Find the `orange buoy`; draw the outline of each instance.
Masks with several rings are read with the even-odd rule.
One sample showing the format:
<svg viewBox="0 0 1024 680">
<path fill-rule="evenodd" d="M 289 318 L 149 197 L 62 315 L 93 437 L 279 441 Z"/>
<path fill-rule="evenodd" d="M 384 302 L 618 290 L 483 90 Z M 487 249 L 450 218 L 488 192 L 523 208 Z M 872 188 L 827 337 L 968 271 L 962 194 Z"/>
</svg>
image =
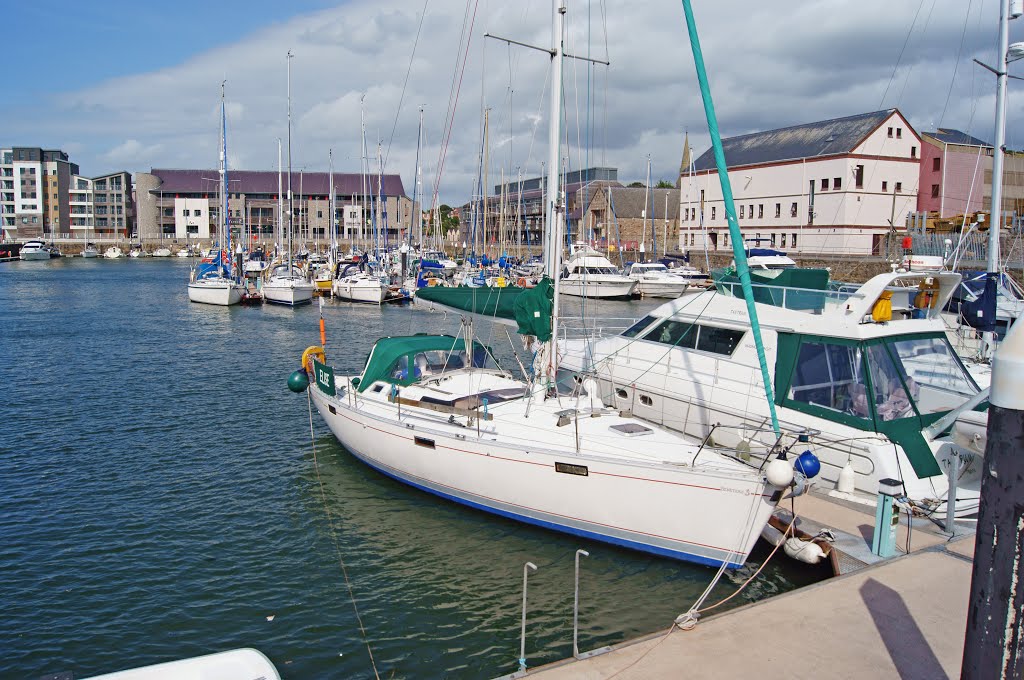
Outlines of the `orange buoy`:
<svg viewBox="0 0 1024 680">
<path fill-rule="evenodd" d="M 323 317 L 321 317 L 319 321 L 319 329 L 320 333 L 321 345 L 326 345 L 326 341 L 325 324 Z"/>
</svg>

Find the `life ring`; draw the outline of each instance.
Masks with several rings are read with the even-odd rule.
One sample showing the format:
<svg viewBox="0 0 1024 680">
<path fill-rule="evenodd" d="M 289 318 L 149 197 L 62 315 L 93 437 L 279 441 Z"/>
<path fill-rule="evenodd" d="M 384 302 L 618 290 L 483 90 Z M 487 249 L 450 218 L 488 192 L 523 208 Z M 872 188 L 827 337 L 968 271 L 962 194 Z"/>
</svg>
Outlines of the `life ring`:
<svg viewBox="0 0 1024 680">
<path fill-rule="evenodd" d="M 528 285 L 527 279 L 524 277 L 519 277 L 516 283 L 518 287 L 522 288 L 526 288 Z"/>
<path fill-rule="evenodd" d="M 306 369 L 309 373 L 313 373 L 312 359 L 314 358 L 321 363 L 325 363 L 326 362 L 324 349 L 320 346 L 310 346 L 302 353 L 301 364 L 302 368 Z"/>
</svg>

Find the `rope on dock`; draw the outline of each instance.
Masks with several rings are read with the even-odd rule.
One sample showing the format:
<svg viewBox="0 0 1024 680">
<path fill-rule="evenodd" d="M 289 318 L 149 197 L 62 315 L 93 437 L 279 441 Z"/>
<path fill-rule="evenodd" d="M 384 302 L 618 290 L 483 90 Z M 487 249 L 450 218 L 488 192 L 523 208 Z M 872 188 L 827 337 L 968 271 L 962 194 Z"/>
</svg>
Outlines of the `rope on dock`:
<svg viewBox="0 0 1024 680">
<path fill-rule="evenodd" d="M 358 607 L 344 561 L 337 534 L 327 501 L 317 459 L 312 411 L 311 397 L 306 389 L 309 418 L 314 465 L 324 510 L 328 520 L 328 525 L 337 556 L 344 578 L 350 599 L 359 627 L 363 641 L 367 649 L 376 680 L 380 680 L 379 674 L 372 651 Z"/>
</svg>

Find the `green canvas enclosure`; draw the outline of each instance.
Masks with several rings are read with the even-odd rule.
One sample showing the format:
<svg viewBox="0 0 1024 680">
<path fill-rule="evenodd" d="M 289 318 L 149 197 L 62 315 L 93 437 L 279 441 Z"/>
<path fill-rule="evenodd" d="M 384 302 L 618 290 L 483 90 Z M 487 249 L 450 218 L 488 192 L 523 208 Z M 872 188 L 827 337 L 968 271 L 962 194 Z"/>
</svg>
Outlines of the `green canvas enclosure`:
<svg viewBox="0 0 1024 680">
<path fill-rule="evenodd" d="M 401 386 L 413 384 L 422 377 L 426 369 L 436 371 L 461 368 L 470 364 L 470 358 L 467 354 L 465 340 L 448 335 L 435 335 L 420 334 L 412 336 L 388 337 L 378 340 L 371 351 L 357 389 L 362 393 L 378 380 Z M 473 342 L 472 367 L 483 367 L 487 365 L 488 349 L 479 343 Z"/>
</svg>

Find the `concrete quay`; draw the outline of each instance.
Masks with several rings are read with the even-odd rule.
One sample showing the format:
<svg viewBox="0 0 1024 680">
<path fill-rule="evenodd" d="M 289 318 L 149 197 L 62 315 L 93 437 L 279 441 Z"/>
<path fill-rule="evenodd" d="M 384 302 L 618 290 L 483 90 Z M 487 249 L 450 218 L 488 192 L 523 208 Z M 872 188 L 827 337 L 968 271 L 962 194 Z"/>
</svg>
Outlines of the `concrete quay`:
<svg viewBox="0 0 1024 680">
<path fill-rule="evenodd" d="M 800 679 L 869 677 L 874 678 L 929 679 L 959 677 L 963 650 L 974 548 L 974 531 L 960 527 L 952 538 L 931 522 L 919 519 L 912 522 L 911 553 L 868 564 L 849 573 L 769 599 L 701 619 L 691 631 L 673 627 L 643 638 L 622 643 L 600 654 L 553 663 L 507 677 L 536 677 L 545 680 L 629 680 L 692 677 L 743 677 Z M 837 544 L 854 542 L 858 534 L 870 549 L 874 510 L 814 494 L 797 500 L 797 514 L 814 518 L 811 525 L 830 527 L 837 533 Z M 896 539 L 901 551 L 907 541 L 905 518 Z M 706 605 L 722 596 L 717 589 Z M 773 559 L 790 559 L 778 552 Z M 681 612 L 691 603 L 680 603 Z"/>
</svg>

